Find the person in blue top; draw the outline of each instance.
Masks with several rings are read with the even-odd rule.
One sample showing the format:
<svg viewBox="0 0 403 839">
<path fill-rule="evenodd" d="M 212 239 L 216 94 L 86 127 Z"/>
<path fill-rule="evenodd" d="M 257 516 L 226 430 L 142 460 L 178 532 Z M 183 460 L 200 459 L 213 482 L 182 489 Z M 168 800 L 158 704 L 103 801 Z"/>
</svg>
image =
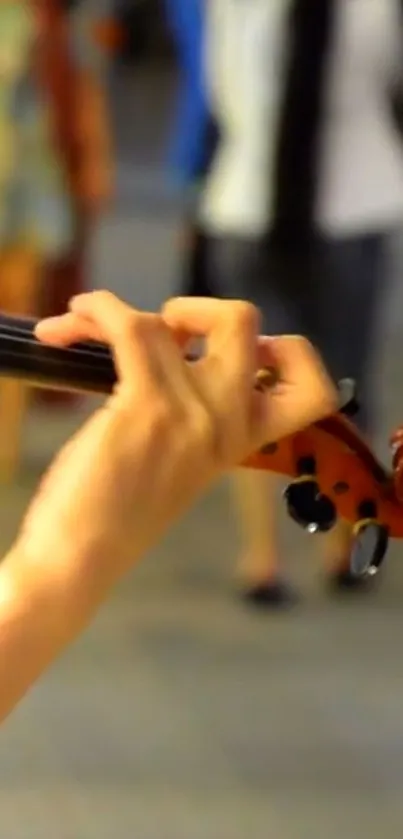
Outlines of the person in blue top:
<svg viewBox="0 0 403 839">
<path fill-rule="evenodd" d="M 183 295 L 210 296 L 212 291 L 206 277 L 205 262 L 206 243 L 204 234 L 197 224 L 194 206 L 213 157 L 218 139 L 218 131 L 210 110 L 204 75 L 205 0 L 164 0 L 167 25 L 173 41 L 180 74 L 180 80 L 174 124 L 168 150 L 168 170 L 177 188 L 182 191 L 186 203 L 190 208 L 185 220 L 186 234 L 186 245 L 183 256 L 183 267 L 178 290 Z"/>
<path fill-rule="evenodd" d="M 165 0 L 166 21 L 173 40 L 180 71 L 180 85 L 174 129 L 169 148 L 169 165 L 175 179 L 180 184 L 186 186 L 195 182 L 203 173 L 208 163 L 209 151 L 207 139 L 211 128 L 211 120 L 204 80 L 204 0 Z"/>
</svg>

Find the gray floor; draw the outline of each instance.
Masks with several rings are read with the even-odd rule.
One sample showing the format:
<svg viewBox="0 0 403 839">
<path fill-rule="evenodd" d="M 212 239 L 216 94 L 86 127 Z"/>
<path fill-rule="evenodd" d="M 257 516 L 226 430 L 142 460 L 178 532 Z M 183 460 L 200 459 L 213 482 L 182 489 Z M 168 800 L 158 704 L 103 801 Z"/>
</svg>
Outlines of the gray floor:
<svg viewBox="0 0 403 839">
<path fill-rule="evenodd" d="M 0 839 L 227 839 L 370 839 L 381 834 L 386 839 L 401 839 L 403 832 L 403 669 L 401 643 L 403 636 L 403 572 L 401 545 L 393 546 L 384 583 L 377 595 L 361 602 L 330 602 L 323 590 L 317 546 L 281 517 L 284 551 L 292 578 L 299 584 L 305 598 L 290 616 L 257 616 L 244 610 L 233 595 L 232 569 L 239 546 L 225 483 L 202 501 L 113 597 L 92 628 L 30 695 L 3 729 L 0 744 Z M 119 217 L 106 219 L 94 250 L 94 283 L 112 287 L 138 305 L 152 308 L 171 292 L 175 266 L 173 244 L 176 232 L 175 213 L 152 217 L 147 168 L 131 167 L 123 154 L 120 176 L 127 193 L 119 208 Z M 0 493 L 0 531 L 3 548 L 9 544 L 40 469 L 77 420 L 33 417 L 26 434 L 26 473 L 18 486 Z M 397 278 L 386 316 L 378 379 L 375 383 L 384 416 L 379 438 L 379 450 L 386 456 L 386 431 L 403 419 L 401 289 Z"/>
</svg>

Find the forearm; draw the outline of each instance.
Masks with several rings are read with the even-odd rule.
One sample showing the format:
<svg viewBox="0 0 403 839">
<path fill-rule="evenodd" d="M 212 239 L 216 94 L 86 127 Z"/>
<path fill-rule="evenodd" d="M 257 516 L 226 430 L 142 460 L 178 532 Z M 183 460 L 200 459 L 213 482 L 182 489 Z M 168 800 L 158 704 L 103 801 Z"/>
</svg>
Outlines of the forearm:
<svg viewBox="0 0 403 839">
<path fill-rule="evenodd" d="M 59 564 L 55 562 L 34 563 L 19 550 L 15 548 L 3 561 L 0 567 L 0 722 L 5 718 L 41 675 L 88 624 L 104 600 L 114 581 L 108 573 L 94 575 L 87 560 Z"/>
</svg>

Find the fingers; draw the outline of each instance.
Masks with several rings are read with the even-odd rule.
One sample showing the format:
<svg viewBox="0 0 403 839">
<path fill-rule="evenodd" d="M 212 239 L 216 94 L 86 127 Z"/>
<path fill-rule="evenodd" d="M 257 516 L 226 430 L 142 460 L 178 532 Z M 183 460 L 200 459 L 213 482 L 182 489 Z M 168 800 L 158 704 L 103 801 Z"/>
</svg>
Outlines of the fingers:
<svg viewBox="0 0 403 839">
<path fill-rule="evenodd" d="M 245 398 L 244 389 L 251 387 L 257 364 L 257 340 L 259 332 L 260 318 L 258 310 L 251 304 L 241 301 L 226 301 L 207 298 L 177 298 L 169 301 L 162 309 L 162 316 L 181 347 L 195 337 L 204 337 L 206 342 L 205 357 L 200 365 L 206 372 L 206 376 L 220 374 L 221 395 L 227 389 L 237 385 L 241 399 Z"/>
<path fill-rule="evenodd" d="M 102 331 L 93 323 L 87 319 L 73 312 L 69 312 L 60 316 L 50 317 L 38 323 L 35 329 L 36 336 L 41 342 L 55 346 L 62 347 L 66 347 L 72 344 L 88 340 L 103 340 Z"/>
<path fill-rule="evenodd" d="M 338 399 L 336 388 L 332 382 L 320 356 L 310 342 L 301 336 L 282 336 L 268 341 L 263 339 L 260 345 L 265 344 L 279 375 L 282 383 L 296 388 L 296 395 L 302 406 L 307 405 L 306 410 L 312 414 L 318 414 L 315 419 L 326 414 L 337 407 Z"/>
<path fill-rule="evenodd" d="M 165 397 L 169 394 L 170 403 L 186 415 L 199 401 L 214 419 L 229 456 L 244 455 L 242 447 L 272 441 L 296 432 L 337 409 L 337 393 L 319 357 L 309 342 L 297 336 L 259 339 L 259 314 L 253 306 L 245 302 L 195 298 L 179 298 L 169 301 L 162 310 L 162 316 L 137 312 L 109 292 L 93 292 L 73 299 L 66 315 L 45 321 L 38 325 L 36 333 L 41 340 L 61 346 L 88 339 L 102 341 L 110 345 L 114 353 L 119 379 L 135 390 L 147 381 L 155 396 Z M 189 366 L 184 363 L 180 349 L 189 339 L 201 336 L 206 339 L 206 354 L 201 361 Z M 253 386 L 257 368 L 272 365 L 278 372 L 279 382 L 262 394 L 254 391 Z"/>
<path fill-rule="evenodd" d="M 161 370 L 155 350 L 158 335 L 161 331 L 161 319 L 156 315 L 137 311 L 107 291 L 96 291 L 73 298 L 69 305 L 70 311 L 65 315 L 43 321 L 36 327 L 36 334 L 39 339 L 54 345 L 65 346 L 83 340 L 99 340 L 109 345 L 113 353 L 119 378 L 127 384 L 138 385 L 140 381 L 150 383 L 161 380 Z"/>
<path fill-rule="evenodd" d="M 69 312 L 60 316 L 48 318 L 38 323 L 36 330 L 37 337 L 47 342 L 62 345 L 67 345 L 78 340 L 92 339 L 95 334 L 97 340 L 102 340 L 109 344 L 114 345 L 122 330 L 132 318 L 134 313 L 133 309 L 108 291 L 102 291 L 79 295 L 71 299 L 69 303 Z"/>
<path fill-rule="evenodd" d="M 182 346 L 192 338 L 204 336 L 206 343 L 205 356 L 191 368 L 196 386 L 208 402 L 224 432 L 225 446 L 228 451 L 234 451 L 249 437 L 252 418 L 252 394 L 254 377 L 257 367 L 257 343 L 260 321 L 259 311 L 248 302 L 195 298 L 177 298 L 168 302 L 162 310 L 162 316 Z"/>
<path fill-rule="evenodd" d="M 245 339 L 249 341 L 249 346 L 254 348 L 256 336 L 259 334 L 260 316 L 257 308 L 248 302 L 234 300 L 228 301 L 209 298 L 178 297 L 168 301 L 162 309 L 162 316 L 172 331 L 180 337 L 181 343 L 196 337 L 205 337 L 207 354 L 214 355 L 217 351 L 222 352 L 226 345 L 236 334 L 242 343 Z M 243 356 L 242 350 L 238 350 L 238 354 Z"/>
<path fill-rule="evenodd" d="M 62 316 L 48 319 L 38 324 L 36 334 L 40 340 L 58 346 L 66 346 L 85 340 L 102 341 L 112 347 L 120 380 L 135 386 L 148 370 L 149 377 L 153 377 L 155 386 L 169 395 L 172 405 L 185 407 L 192 395 L 186 367 L 177 346 L 173 340 L 168 328 L 160 316 L 136 311 L 110 293 L 104 291 L 81 295 L 70 300 L 70 311 Z"/>
<path fill-rule="evenodd" d="M 258 420 L 265 435 L 265 441 L 269 442 L 294 433 L 306 427 L 315 421 L 337 410 L 338 402 L 338 394 L 318 354 L 307 340 L 299 336 L 287 336 L 275 338 L 262 338 L 259 342 L 259 364 L 275 367 L 278 372 L 279 382 L 273 389 L 262 394 L 258 393 L 254 395 Z"/>
</svg>

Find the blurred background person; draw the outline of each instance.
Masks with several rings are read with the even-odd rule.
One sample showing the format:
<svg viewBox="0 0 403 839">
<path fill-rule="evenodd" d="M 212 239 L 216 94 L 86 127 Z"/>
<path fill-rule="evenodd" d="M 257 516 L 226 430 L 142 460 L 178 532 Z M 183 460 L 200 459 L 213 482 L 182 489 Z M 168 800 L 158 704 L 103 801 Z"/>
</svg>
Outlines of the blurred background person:
<svg viewBox="0 0 403 839">
<path fill-rule="evenodd" d="M 111 155 L 108 124 L 101 85 L 97 81 L 100 59 L 92 28 L 96 20 L 95 8 L 88 4 L 69 4 L 53 0 L 41 0 L 37 3 L 18 0 L 0 0 L 0 89 L 1 93 L 0 134 L 0 308 L 18 313 L 56 314 L 65 309 L 67 300 L 84 286 L 83 261 L 94 216 L 111 192 Z M 27 390 L 17 382 L 2 381 L 0 385 L 0 472 L 3 478 L 12 478 L 18 465 L 22 424 L 27 402 Z"/>
<path fill-rule="evenodd" d="M 376 350 L 380 308 L 387 287 L 389 239 L 403 219 L 403 151 L 390 104 L 403 76 L 403 9 L 398 0 L 252 0 L 246 4 L 228 0 L 210 0 L 206 4 L 206 69 L 209 99 L 221 138 L 203 191 L 199 219 L 207 238 L 207 262 L 209 282 L 219 296 L 251 299 L 262 310 L 265 333 L 303 333 L 317 344 L 334 378 L 353 377 L 357 383 L 361 408 L 355 420 L 366 435 L 373 432 L 373 361 Z M 270 606 L 289 604 L 295 596 L 282 579 L 274 500 L 277 481 L 263 474 L 240 473 L 234 485 L 245 539 L 239 570 L 244 595 L 255 604 Z M 339 589 L 362 586 L 348 574 L 351 531 L 342 521 L 321 540 L 329 583 Z"/>
<path fill-rule="evenodd" d="M 198 198 L 212 161 L 218 140 L 217 128 L 211 112 L 205 78 L 205 30 L 206 0 L 163 0 L 168 29 L 172 38 L 179 71 L 179 86 L 174 114 L 174 126 L 169 144 L 168 165 L 172 177 L 185 205 L 185 217 L 181 236 L 180 249 L 182 256 L 182 268 L 179 293 L 207 297 L 211 292 L 206 271 L 206 235 L 198 222 L 197 213 Z"/>
<path fill-rule="evenodd" d="M 229 508 L 226 482 L 218 484 L 113 595 L 91 631 L 68 652 L 3 730 L 2 773 L 2 822 L 7 839 L 16 835 L 54 839 L 59 836 L 61 807 L 66 828 L 75 837 L 127 834 L 130 825 L 131 835 L 182 839 L 267 836 L 269 823 L 282 839 L 295 839 L 309 829 L 310 839 L 339 839 L 340 833 L 372 839 L 387 831 L 387 839 L 401 839 L 403 808 L 399 781 L 403 771 L 403 753 L 396 745 L 403 723 L 400 695 L 399 643 L 403 628 L 402 540 L 392 540 L 380 590 L 374 595 L 327 603 L 327 587 L 311 552 L 318 547 L 281 513 L 277 523 L 284 545 L 280 567 L 303 592 L 307 602 L 290 615 L 240 610 L 229 582 L 240 547 L 237 524 Z M 177 68 L 157 51 L 154 11 L 159 0 L 126 0 L 133 22 L 151 20 L 144 58 L 117 64 L 108 77 L 117 161 L 117 197 L 94 237 L 88 283 L 97 288 L 107 288 L 139 308 L 155 311 L 172 291 L 179 250 L 172 246 L 183 218 L 183 207 L 166 185 L 166 139 L 173 120 L 172 102 L 177 91 Z M 22 470 L 13 485 L 0 485 L 0 544 L 3 557 L 13 543 L 39 473 L 75 430 L 92 402 L 91 398 L 76 411 L 32 411 L 24 428 Z M 402 423 L 403 293 L 401 259 L 393 272 L 390 296 L 382 322 L 382 340 L 373 395 L 382 407 L 375 443 L 389 468 L 388 432 Z M 72 539 L 61 540 L 62 558 L 54 551 L 48 568 L 58 572 Z M 403 238 L 398 236 L 395 255 L 403 254 Z M 271 631 L 263 631 L 261 620 L 269 618 Z M 99 743 L 108 747 L 103 760 Z M 372 157 L 365 168 L 378 165 Z M 241 4 L 253 9 L 255 0 Z"/>
<path fill-rule="evenodd" d="M 59 147 L 67 169 L 69 197 L 74 219 L 74 229 L 68 248 L 47 256 L 40 303 L 40 314 L 46 316 L 64 312 L 69 298 L 87 288 L 88 260 L 93 232 L 100 214 L 108 204 L 113 190 L 113 169 L 111 145 L 111 129 L 106 100 L 106 71 L 109 56 L 115 50 L 119 36 L 114 23 L 110 0 L 42 0 L 46 15 L 57 15 L 61 26 L 69 26 L 69 37 L 61 35 L 60 54 L 56 57 L 54 48 L 48 59 L 51 72 L 56 74 L 54 85 L 56 116 L 59 126 Z M 41 391 L 37 394 L 41 403 L 65 406 L 76 400 L 73 396 L 54 391 Z"/>
</svg>

